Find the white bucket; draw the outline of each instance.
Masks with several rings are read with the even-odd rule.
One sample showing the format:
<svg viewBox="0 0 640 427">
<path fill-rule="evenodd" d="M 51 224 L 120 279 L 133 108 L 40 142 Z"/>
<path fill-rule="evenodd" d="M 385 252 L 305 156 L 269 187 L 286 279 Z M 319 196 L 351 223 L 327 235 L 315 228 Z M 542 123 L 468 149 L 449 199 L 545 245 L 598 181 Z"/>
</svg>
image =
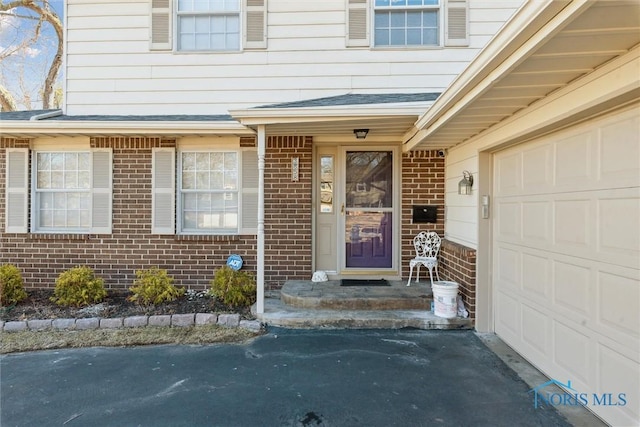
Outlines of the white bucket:
<svg viewBox="0 0 640 427">
<path fill-rule="evenodd" d="M 446 318 L 453 318 L 457 316 L 457 305 L 458 283 L 450 281 L 436 281 L 432 283 L 432 288 L 434 303 L 434 312 L 436 316 Z"/>
</svg>

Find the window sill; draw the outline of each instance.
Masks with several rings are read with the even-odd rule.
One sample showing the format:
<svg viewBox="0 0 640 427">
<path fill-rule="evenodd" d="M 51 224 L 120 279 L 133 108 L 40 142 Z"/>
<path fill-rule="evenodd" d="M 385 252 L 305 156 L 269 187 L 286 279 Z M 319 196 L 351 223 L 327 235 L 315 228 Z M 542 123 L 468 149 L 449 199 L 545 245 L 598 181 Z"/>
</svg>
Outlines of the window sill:
<svg viewBox="0 0 640 427">
<path fill-rule="evenodd" d="M 28 240 L 81 240 L 85 241 L 90 240 L 91 235 L 84 233 L 37 233 L 28 233 Z"/>
<path fill-rule="evenodd" d="M 233 242 L 238 241 L 245 240 L 249 238 L 254 238 L 257 236 L 249 235 L 241 235 L 238 234 L 234 235 L 175 235 L 174 237 L 175 241 L 200 241 L 223 242 Z"/>
</svg>

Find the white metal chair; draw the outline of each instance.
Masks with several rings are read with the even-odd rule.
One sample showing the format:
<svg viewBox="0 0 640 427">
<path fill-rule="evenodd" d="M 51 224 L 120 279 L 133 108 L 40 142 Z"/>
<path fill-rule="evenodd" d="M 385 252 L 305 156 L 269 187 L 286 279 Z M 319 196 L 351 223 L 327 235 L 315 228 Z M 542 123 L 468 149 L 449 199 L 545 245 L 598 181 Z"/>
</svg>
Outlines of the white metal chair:
<svg viewBox="0 0 640 427">
<path fill-rule="evenodd" d="M 413 238 L 413 241 L 416 255 L 410 262 L 410 275 L 406 286 L 410 286 L 411 279 L 414 267 L 417 266 L 416 277 L 415 282 L 418 283 L 419 279 L 419 270 L 421 264 L 428 268 L 432 284 L 433 284 L 433 270 L 435 270 L 436 278 L 440 280 L 438 272 L 438 262 L 437 258 L 441 243 L 441 239 L 436 232 L 421 232 Z"/>
</svg>

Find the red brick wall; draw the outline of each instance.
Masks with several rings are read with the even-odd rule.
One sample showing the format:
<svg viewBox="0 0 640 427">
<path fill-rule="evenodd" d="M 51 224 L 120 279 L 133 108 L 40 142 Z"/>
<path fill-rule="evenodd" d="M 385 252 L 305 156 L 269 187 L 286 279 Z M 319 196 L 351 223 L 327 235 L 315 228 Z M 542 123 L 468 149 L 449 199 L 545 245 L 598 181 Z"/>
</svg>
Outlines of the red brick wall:
<svg viewBox="0 0 640 427">
<path fill-rule="evenodd" d="M 408 278 L 409 272 L 409 260 L 415 256 L 415 251 L 413 245 L 413 239 L 420 231 L 436 231 L 442 238 L 444 234 L 444 187 L 445 183 L 444 170 L 444 158 L 438 157 L 437 150 L 427 150 L 403 153 L 402 162 L 402 260 L 401 273 L 402 277 Z M 413 223 L 412 217 L 413 213 L 412 205 L 437 205 L 437 223 Z"/>
<path fill-rule="evenodd" d="M 407 278 L 409 273 L 409 260 L 415 256 L 412 240 L 419 231 L 436 231 L 443 239 L 439 257 L 439 274 L 441 279 L 459 282 L 459 292 L 471 317 L 475 318 L 476 258 L 475 250 L 444 240 L 444 209 L 445 165 L 444 158 L 438 156 L 437 150 L 403 153 L 402 170 L 402 277 Z M 437 223 L 422 223 L 414 224 L 412 220 L 412 205 L 438 205 Z"/>
<path fill-rule="evenodd" d="M 459 292 L 468 311 L 471 318 L 475 319 L 476 309 L 476 252 L 475 250 L 447 240 L 443 240 L 439 260 L 439 273 L 442 280 L 456 281 L 459 285 Z"/>
<path fill-rule="evenodd" d="M 265 169 L 265 288 L 270 289 L 279 289 L 287 279 L 311 279 L 312 272 L 312 137 L 275 136 L 267 138 Z M 299 158 L 299 180 L 294 182 L 291 178 L 291 160 L 294 156 Z"/>
<path fill-rule="evenodd" d="M 94 269 L 104 279 L 108 288 L 125 288 L 131 285 L 136 270 L 153 266 L 167 269 L 176 280 L 177 285 L 200 289 L 208 287 L 215 270 L 225 264 L 228 256 L 233 253 L 241 254 L 245 262 L 245 269 L 256 271 L 256 236 L 195 236 L 151 235 L 151 151 L 153 147 L 174 146 L 176 142 L 153 138 L 111 138 L 91 138 L 92 147 L 113 147 L 113 229 L 111 235 L 17 234 L 4 232 L 5 210 L 5 147 L 26 145 L 16 140 L 0 139 L 0 263 L 13 263 L 21 269 L 27 287 L 36 288 L 54 287 L 57 276 L 63 271 L 78 265 L 85 265 Z"/>
<path fill-rule="evenodd" d="M 131 285 L 136 270 L 156 266 L 167 269 L 179 285 L 199 289 L 207 288 L 215 270 L 224 265 L 229 254 L 236 253 L 243 257 L 246 269 L 256 271 L 256 236 L 160 236 L 151 234 L 151 155 L 153 147 L 175 146 L 175 141 L 152 137 L 142 138 L 91 138 L 92 147 L 109 147 L 113 149 L 113 233 L 108 235 L 4 234 L 5 147 L 28 147 L 27 140 L 0 139 L 0 263 L 14 263 L 21 269 L 27 286 L 32 288 L 53 287 L 56 277 L 64 270 L 79 265 L 88 265 L 104 278 L 109 288 L 125 288 Z M 312 137 L 274 137 L 267 138 L 265 169 L 265 280 L 267 289 L 278 289 L 287 279 L 309 279 L 312 274 Z M 444 236 L 444 159 L 437 156 L 436 150 L 405 153 L 402 157 L 402 256 L 401 275 L 406 278 L 408 274 L 408 262 L 414 255 L 412 239 L 419 231 L 432 230 Z M 452 245 L 443 245 L 441 256 L 441 278 L 459 282 L 466 302 L 475 308 L 475 252 L 454 249 Z M 413 224 L 412 205 L 438 205 L 438 219 L 436 224 Z M 299 158 L 299 181 L 291 181 L 291 160 L 294 156 Z M 245 147 L 251 142 L 243 138 Z"/>
</svg>

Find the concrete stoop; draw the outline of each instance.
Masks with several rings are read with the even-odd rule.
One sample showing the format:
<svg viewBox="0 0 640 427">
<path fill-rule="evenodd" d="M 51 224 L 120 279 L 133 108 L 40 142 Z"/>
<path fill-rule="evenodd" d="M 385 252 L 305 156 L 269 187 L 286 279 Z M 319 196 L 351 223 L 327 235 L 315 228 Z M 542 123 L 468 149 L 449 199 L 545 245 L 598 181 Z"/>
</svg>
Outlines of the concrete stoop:
<svg viewBox="0 0 640 427">
<path fill-rule="evenodd" d="M 390 282 L 390 286 L 378 287 L 341 287 L 338 281 L 321 282 L 317 283 L 309 281 L 287 281 L 283 287 L 278 298 L 266 298 L 264 314 L 253 313 L 259 320 L 267 325 L 290 328 L 347 329 L 397 329 L 406 328 L 429 329 L 473 329 L 474 323 L 472 319 L 458 317 L 450 319 L 438 317 L 430 310 L 432 298 L 430 283 L 423 282 L 407 287 L 405 282 L 396 281 Z"/>
</svg>

